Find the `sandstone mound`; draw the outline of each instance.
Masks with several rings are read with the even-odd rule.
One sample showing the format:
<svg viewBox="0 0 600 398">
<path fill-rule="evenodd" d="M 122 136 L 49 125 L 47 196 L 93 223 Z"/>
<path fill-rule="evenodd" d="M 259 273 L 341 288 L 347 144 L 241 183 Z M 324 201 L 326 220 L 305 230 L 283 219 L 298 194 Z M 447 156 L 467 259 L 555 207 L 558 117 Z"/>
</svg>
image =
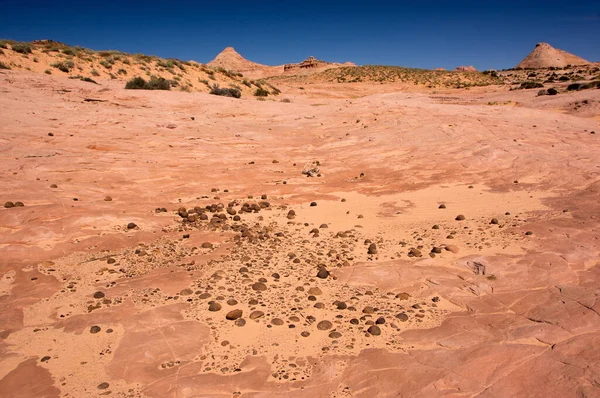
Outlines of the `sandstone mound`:
<svg viewBox="0 0 600 398">
<path fill-rule="evenodd" d="M 254 70 L 262 68 L 267 68 L 268 66 L 253 62 L 246 59 L 241 55 L 232 47 L 227 47 L 220 53 L 211 61 L 207 64 L 208 66 L 225 68 L 229 70 L 239 71 Z"/>
<path fill-rule="evenodd" d="M 477 70 L 475 67 L 471 66 L 460 66 L 456 68 L 455 67 L 455 71 L 472 72 L 476 72 Z"/>
<path fill-rule="evenodd" d="M 577 56 L 562 50 L 554 48 L 550 44 L 541 42 L 543 43 L 538 43 L 532 52 L 515 67 L 518 68 L 537 68 L 560 67 L 564 67 L 568 65 L 578 65 L 589 64 L 590 62 Z"/>
</svg>

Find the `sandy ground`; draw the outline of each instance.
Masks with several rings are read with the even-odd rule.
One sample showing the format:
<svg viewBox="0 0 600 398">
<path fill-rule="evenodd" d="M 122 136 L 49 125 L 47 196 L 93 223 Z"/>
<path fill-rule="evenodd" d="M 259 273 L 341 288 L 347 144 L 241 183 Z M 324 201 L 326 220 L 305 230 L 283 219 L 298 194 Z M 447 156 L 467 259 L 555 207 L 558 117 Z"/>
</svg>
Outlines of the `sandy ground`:
<svg viewBox="0 0 600 398">
<path fill-rule="evenodd" d="M 600 126 L 597 107 L 600 89 L 538 98 L 534 92 L 494 88 L 427 92 L 391 92 L 390 86 L 315 85 L 282 89 L 291 103 L 215 97 L 204 93 L 125 91 L 120 82 L 101 81 L 101 85 L 26 72 L 0 71 L 0 153 L 2 168 L 0 204 L 23 202 L 23 206 L 0 208 L 0 396 L 5 397 L 353 397 L 474 397 L 600 397 Z M 320 176 L 301 175 L 306 162 L 319 161 Z M 587 99 L 585 112 L 570 106 Z"/>
</svg>

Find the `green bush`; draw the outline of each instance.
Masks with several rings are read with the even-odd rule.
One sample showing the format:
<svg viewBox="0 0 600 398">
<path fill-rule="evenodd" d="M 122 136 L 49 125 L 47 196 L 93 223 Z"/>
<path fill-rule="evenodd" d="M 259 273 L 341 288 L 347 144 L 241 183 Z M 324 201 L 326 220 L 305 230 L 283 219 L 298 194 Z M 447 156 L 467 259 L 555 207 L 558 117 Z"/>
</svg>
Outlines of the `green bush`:
<svg viewBox="0 0 600 398">
<path fill-rule="evenodd" d="M 126 84 L 125 88 L 128 89 L 146 89 L 147 82 L 141 77 L 134 77 L 133 79 L 129 80 Z"/>
<path fill-rule="evenodd" d="M 13 51 L 24 54 L 32 53 L 32 49 L 30 44 L 29 43 L 21 42 L 17 42 L 13 44 L 12 43 L 11 47 Z"/>
<path fill-rule="evenodd" d="M 148 82 L 141 77 L 135 77 L 126 83 L 125 89 L 133 89 L 156 90 L 170 90 L 171 85 L 169 81 L 163 78 L 152 77 Z"/>
<path fill-rule="evenodd" d="M 519 88 L 524 89 L 542 88 L 544 87 L 543 84 L 542 84 L 538 82 L 522 82 Z"/>
<path fill-rule="evenodd" d="M 152 90 L 170 90 L 171 84 L 169 81 L 161 77 L 157 78 L 153 77 L 148 81 L 147 85 L 147 89 Z"/>
<path fill-rule="evenodd" d="M 220 88 L 216 83 L 211 89 L 210 94 L 229 97 L 238 98 L 242 97 L 241 96 L 241 92 L 239 89 L 233 88 Z"/>
<path fill-rule="evenodd" d="M 63 72 L 68 73 L 74 66 L 74 65 L 73 61 L 69 60 L 66 61 L 53 63 L 51 66 L 56 68 L 62 71 Z"/>
<path fill-rule="evenodd" d="M 62 52 L 63 54 L 73 56 L 77 55 L 77 51 L 71 48 L 66 48 L 62 50 Z"/>
<path fill-rule="evenodd" d="M 254 96 L 259 97 L 267 97 L 269 94 L 269 92 L 265 89 L 261 87 L 257 88 L 254 94 Z"/>
<path fill-rule="evenodd" d="M 112 63 L 111 63 L 106 59 L 104 59 L 99 62 L 99 63 L 107 69 L 111 69 L 112 67 Z"/>
</svg>

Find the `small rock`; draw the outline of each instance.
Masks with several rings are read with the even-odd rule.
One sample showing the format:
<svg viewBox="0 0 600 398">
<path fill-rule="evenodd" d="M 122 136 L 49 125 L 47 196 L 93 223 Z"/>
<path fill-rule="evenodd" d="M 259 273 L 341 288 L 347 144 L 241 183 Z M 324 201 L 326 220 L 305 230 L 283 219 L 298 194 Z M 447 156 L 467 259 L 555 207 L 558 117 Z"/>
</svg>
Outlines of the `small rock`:
<svg viewBox="0 0 600 398">
<path fill-rule="evenodd" d="M 408 315 L 405 313 L 400 313 L 396 315 L 396 318 L 400 320 L 401 322 L 405 322 L 408 321 Z"/>
<path fill-rule="evenodd" d="M 339 332 L 337 331 L 333 331 L 329 333 L 329 338 L 336 339 L 342 337 L 342 334 Z"/>
<path fill-rule="evenodd" d="M 127 229 L 133 229 L 137 228 L 137 224 L 136 224 L 132 222 L 127 224 Z"/>
<path fill-rule="evenodd" d="M 456 216 L 455 220 L 460 221 L 465 220 L 465 216 L 461 214 L 460 214 Z"/>
<path fill-rule="evenodd" d="M 362 312 L 366 314 L 371 314 L 375 312 L 374 308 L 371 306 L 367 306 L 363 308 Z"/>
<path fill-rule="evenodd" d="M 317 329 L 322 331 L 331 329 L 333 326 L 333 325 L 330 321 L 326 320 L 322 320 L 324 321 L 320 321 L 317 325 Z"/>
<path fill-rule="evenodd" d="M 379 317 L 376 321 L 375 323 L 378 324 L 385 324 L 386 322 L 385 318 L 383 317 Z"/>
<path fill-rule="evenodd" d="M 14 203 L 10 201 L 6 201 L 8 202 L 5 202 L 4 207 L 7 208 L 11 208 L 15 207 Z"/>
<path fill-rule="evenodd" d="M 264 312 L 263 311 L 255 310 L 257 311 L 253 311 L 249 316 L 250 319 L 253 320 L 260 318 L 264 316 Z"/>
<path fill-rule="evenodd" d="M 212 312 L 216 312 L 221 310 L 222 307 L 221 304 L 220 304 L 216 302 L 213 302 L 209 304 L 209 306 L 208 310 Z"/>
<path fill-rule="evenodd" d="M 102 329 L 98 326 L 95 325 L 90 328 L 90 333 L 95 334 L 100 332 L 101 330 Z"/>
<path fill-rule="evenodd" d="M 377 326 L 375 325 L 371 325 L 367 330 L 368 333 L 374 336 L 378 336 L 381 335 L 381 329 Z"/>
<path fill-rule="evenodd" d="M 97 387 L 98 389 L 103 390 L 108 388 L 109 387 L 109 383 L 107 382 L 104 382 L 100 383 Z"/>
<path fill-rule="evenodd" d="M 267 286 L 263 283 L 261 282 L 257 282 L 252 285 L 252 289 L 256 291 L 263 291 L 267 290 Z"/>
<path fill-rule="evenodd" d="M 446 209 L 446 205 L 444 204 L 440 204 L 438 207 L 438 209 Z"/>
<path fill-rule="evenodd" d="M 242 317 L 243 311 L 240 309 L 236 309 L 231 311 L 226 314 L 226 319 L 231 320 L 235 320 Z"/>
<path fill-rule="evenodd" d="M 316 287 L 312 287 L 306 292 L 310 295 L 315 295 L 313 296 L 322 295 L 322 290 L 320 288 Z"/>
<path fill-rule="evenodd" d="M 112 202 L 112 197 L 110 196 L 105 196 L 104 201 L 110 202 L 111 200 Z"/>
<path fill-rule="evenodd" d="M 532 231 L 528 231 L 524 234 L 528 236 L 533 235 L 533 232 Z"/>
<path fill-rule="evenodd" d="M 103 292 L 99 291 L 98 291 L 94 293 L 93 296 L 96 299 L 100 299 L 105 297 L 105 294 Z"/>
<path fill-rule="evenodd" d="M 420 250 L 415 248 L 411 248 L 408 253 L 408 256 L 411 257 L 422 257 L 422 254 Z"/>
<path fill-rule="evenodd" d="M 311 202 L 310 205 L 312 207 L 317 206 L 317 203 L 315 202 Z"/>
<path fill-rule="evenodd" d="M 201 244 L 201 247 L 207 249 L 211 249 L 213 248 L 213 244 L 209 242 L 205 242 Z"/>
<path fill-rule="evenodd" d="M 330 274 L 328 270 L 322 267 L 321 267 L 318 272 L 317 275 L 318 278 L 322 279 L 326 279 L 329 275 Z"/>
<path fill-rule="evenodd" d="M 368 248 L 368 253 L 369 255 L 373 255 L 377 254 L 377 247 L 375 243 L 371 243 Z"/>
<path fill-rule="evenodd" d="M 281 326 L 285 323 L 284 322 L 282 319 L 278 318 L 273 318 L 270 323 L 276 326 Z"/>
<path fill-rule="evenodd" d="M 490 222 L 490 224 L 492 224 L 497 225 L 499 222 L 497 218 L 492 218 Z"/>
</svg>

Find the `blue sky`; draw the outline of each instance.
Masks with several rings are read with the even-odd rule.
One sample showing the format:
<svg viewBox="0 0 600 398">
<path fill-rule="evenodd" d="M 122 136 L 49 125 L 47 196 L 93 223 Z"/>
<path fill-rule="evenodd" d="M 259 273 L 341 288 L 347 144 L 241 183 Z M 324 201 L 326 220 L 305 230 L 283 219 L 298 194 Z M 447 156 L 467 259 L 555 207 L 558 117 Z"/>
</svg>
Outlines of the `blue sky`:
<svg viewBox="0 0 600 398">
<path fill-rule="evenodd" d="M 592 61 L 600 61 L 600 1 L 485 1 L 351 1 L 285 1 L 218 1 L 114 1 L 62 1 L 0 0 L 0 37 L 24 41 L 46 38 L 98 50 L 114 49 L 129 52 L 208 62 L 225 47 L 231 46 L 251 61 L 272 65 L 301 61 L 311 55 L 323 60 L 361 64 L 380 64 L 427 68 L 444 67 L 449 69 L 461 65 L 472 65 L 481 70 L 492 68 L 502 69 L 514 66 L 532 50 L 537 42 L 543 41 Z"/>
</svg>

